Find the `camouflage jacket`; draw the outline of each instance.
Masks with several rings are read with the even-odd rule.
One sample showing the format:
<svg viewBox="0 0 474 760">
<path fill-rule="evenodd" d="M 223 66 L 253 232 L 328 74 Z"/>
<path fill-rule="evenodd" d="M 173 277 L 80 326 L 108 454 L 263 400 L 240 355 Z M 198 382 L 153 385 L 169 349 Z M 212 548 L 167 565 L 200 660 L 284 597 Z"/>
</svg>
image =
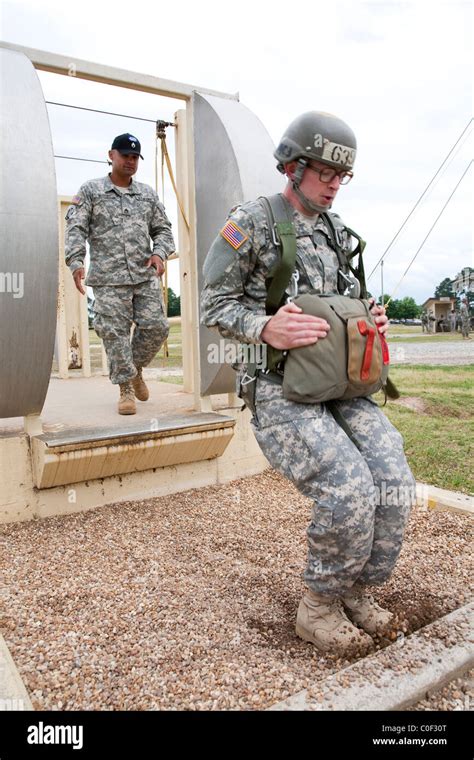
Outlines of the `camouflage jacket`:
<svg viewBox="0 0 474 760">
<path fill-rule="evenodd" d="M 165 260 L 175 249 L 170 223 L 155 191 L 147 185 L 132 180 L 128 192 L 123 194 L 115 188 L 109 176 L 84 182 L 66 214 L 66 239 L 65 250 L 66 262 L 72 272 L 84 265 L 87 240 L 90 247 L 90 264 L 85 284 L 92 286 L 136 284 L 154 278 L 154 268 L 146 268 L 146 261 L 152 254 L 150 247 L 150 237 L 153 241 L 153 252 Z"/>
<path fill-rule="evenodd" d="M 281 252 L 272 242 L 267 220 L 262 204 L 258 201 L 252 201 L 232 210 L 225 225 L 211 247 L 204 264 L 204 285 L 201 296 L 201 323 L 211 328 L 216 328 L 223 337 L 235 339 L 247 343 L 260 343 L 262 330 L 270 317 L 266 315 L 265 306 L 267 294 L 266 279 L 273 273 L 280 261 Z M 310 218 L 293 209 L 293 217 L 297 238 L 296 268 L 299 275 L 298 292 L 337 293 L 338 260 L 329 231 L 320 217 Z M 230 220 L 238 229 L 237 236 L 233 238 L 233 245 L 228 240 L 228 224 Z M 332 218 L 340 221 L 336 214 L 331 214 Z"/>
</svg>

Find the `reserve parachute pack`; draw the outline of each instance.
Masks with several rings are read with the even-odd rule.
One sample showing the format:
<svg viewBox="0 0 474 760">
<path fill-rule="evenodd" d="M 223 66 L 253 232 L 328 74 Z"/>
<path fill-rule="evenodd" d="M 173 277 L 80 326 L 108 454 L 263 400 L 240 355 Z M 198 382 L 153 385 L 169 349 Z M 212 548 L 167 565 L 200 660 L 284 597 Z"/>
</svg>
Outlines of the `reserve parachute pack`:
<svg viewBox="0 0 474 760">
<path fill-rule="evenodd" d="M 308 293 L 296 296 L 297 280 L 295 276 L 296 250 L 296 234 L 292 218 L 292 209 L 282 194 L 260 198 L 266 214 L 273 242 L 282 252 L 280 263 L 267 281 L 266 313 L 273 315 L 285 303 L 285 294 L 289 288 L 289 298 L 305 312 L 324 319 L 331 325 L 327 336 L 314 344 L 284 351 L 267 346 L 267 373 L 282 375 L 283 397 L 301 403 L 322 403 L 370 395 L 383 388 L 386 397 L 397 398 L 399 394 L 388 377 L 389 353 L 385 337 L 379 333 L 368 302 L 362 255 L 365 243 L 359 236 L 326 213 L 321 214 L 330 235 L 339 262 L 338 279 L 338 295 Z M 348 250 L 343 240 L 343 231 L 358 241 L 355 250 Z M 351 262 L 358 256 L 357 267 Z M 291 286 L 292 277 L 294 296 Z"/>
</svg>

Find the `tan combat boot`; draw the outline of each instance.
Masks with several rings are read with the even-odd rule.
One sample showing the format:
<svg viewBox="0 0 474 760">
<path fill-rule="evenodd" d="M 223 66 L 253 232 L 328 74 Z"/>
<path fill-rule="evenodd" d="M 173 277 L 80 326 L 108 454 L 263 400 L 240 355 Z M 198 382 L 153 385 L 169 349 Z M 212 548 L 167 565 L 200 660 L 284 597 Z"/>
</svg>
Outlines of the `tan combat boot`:
<svg viewBox="0 0 474 760">
<path fill-rule="evenodd" d="M 356 585 L 341 598 L 345 609 L 350 619 L 365 631 L 371 635 L 378 635 L 383 636 L 387 634 L 395 628 L 395 616 L 390 612 L 380 607 L 370 595 L 364 591 L 363 587 Z"/>
<path fill-rule="evenodd" d="M 365 655 L 373 646 L 373 640 L 349 620 L 345 613 L 340 599 L 317 594 L 308 589 L 302 599 L 299 606 L 296 623 L 296 632 L 299 637 L 314 644 L 322 652 L 334 653 L 342 656 Z"/>
<path fill-rule="evenodd" d="M 120 397 L 118 405 L 118 413 L 124 415 L 136 414 L 135 393 L 131 381 L 120 384 Z"/>
<path fill-rule="evenodd" d="M 142 368 L 137 368 L 137 375 L 131 380 L 133 387 L 135 396 L 138 400 L 143 401 L 147 401 L 149 398 L 149 391 L 143 379 L 142 374 Z"/>
</svg>

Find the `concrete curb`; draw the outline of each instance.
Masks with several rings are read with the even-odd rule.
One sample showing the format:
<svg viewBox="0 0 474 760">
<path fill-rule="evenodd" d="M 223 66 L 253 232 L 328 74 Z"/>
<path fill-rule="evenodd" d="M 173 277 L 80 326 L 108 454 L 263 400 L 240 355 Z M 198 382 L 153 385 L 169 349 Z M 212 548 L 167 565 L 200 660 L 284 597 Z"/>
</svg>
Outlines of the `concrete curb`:
<svg viewBox="0 0 474 760">
<path fill-rule="evenodd" d="M 0 711 L 33 711 L 33 707 L 26 689 L 12 658 L 8 648 L 2 635 L 0 633 Z"/>
<path fill-rule="evenodd" d="M 446 490 L 421 482 L 417 482 L 416 487 L 416 494 L 418 503 L 427 506 L 429 510 L 440 511 L 450 511 L 456 513 L 463 514 L 474 517 L 474 497 L 464 493 Z"/>
<path fill-rule="evenodd" d="M 270 707 L 269 711 L 325 711 L 329 710 L 356 711 L 374 710 L 381 711 L 391 711 L 402 710 L 424 698 L 427 692 L 436 691 L 448 682 L 461 675 L 474 665 L 474 640 L 473 621 L 474 603 L 471 603 L 426 626 L 405 639 L 400 640 L 329 677 L 313 688 L 302 691 L 289 698 Z"/>
</svg>

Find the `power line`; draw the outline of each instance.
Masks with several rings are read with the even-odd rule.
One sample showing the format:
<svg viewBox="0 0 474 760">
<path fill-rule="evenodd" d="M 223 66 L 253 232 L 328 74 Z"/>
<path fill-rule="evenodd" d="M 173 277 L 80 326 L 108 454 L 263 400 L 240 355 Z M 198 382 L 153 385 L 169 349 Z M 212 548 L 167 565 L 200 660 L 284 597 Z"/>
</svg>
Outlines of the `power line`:
<svg viewBox="0 0 474 760">
<path fill-rule="evenodd" d="M 472 158 L 447 200 L 428 232 L 402 276 L 393 291 L 392 295 L 386 305 L 387 306 L 393 298 L 400 285 L 425 243 L 437 223 L 463 179 L 473 163 Z"/>
<path fill-rule="evenodd" d="M 54 155 L 54 159 L 55 158 L 70 160 L 83 161 L 88 162 L 92 162 L 104 164 L 108 164 L 109 162 L 108 161 L 104 161 L 89 159 L 78 157 L 63 156 L 59 155 Z"/>
<path fill-rule="evenodd" d="M 414 212 L 440 172 L 450 156 L 470 126 L 473 120 L 471 117 L 461 134 L 441 164 L 410 212 L 392 239 L 379 260 L 366 280 L 369 281 L 379 265 L 386 255 Z"/>
</svg>

